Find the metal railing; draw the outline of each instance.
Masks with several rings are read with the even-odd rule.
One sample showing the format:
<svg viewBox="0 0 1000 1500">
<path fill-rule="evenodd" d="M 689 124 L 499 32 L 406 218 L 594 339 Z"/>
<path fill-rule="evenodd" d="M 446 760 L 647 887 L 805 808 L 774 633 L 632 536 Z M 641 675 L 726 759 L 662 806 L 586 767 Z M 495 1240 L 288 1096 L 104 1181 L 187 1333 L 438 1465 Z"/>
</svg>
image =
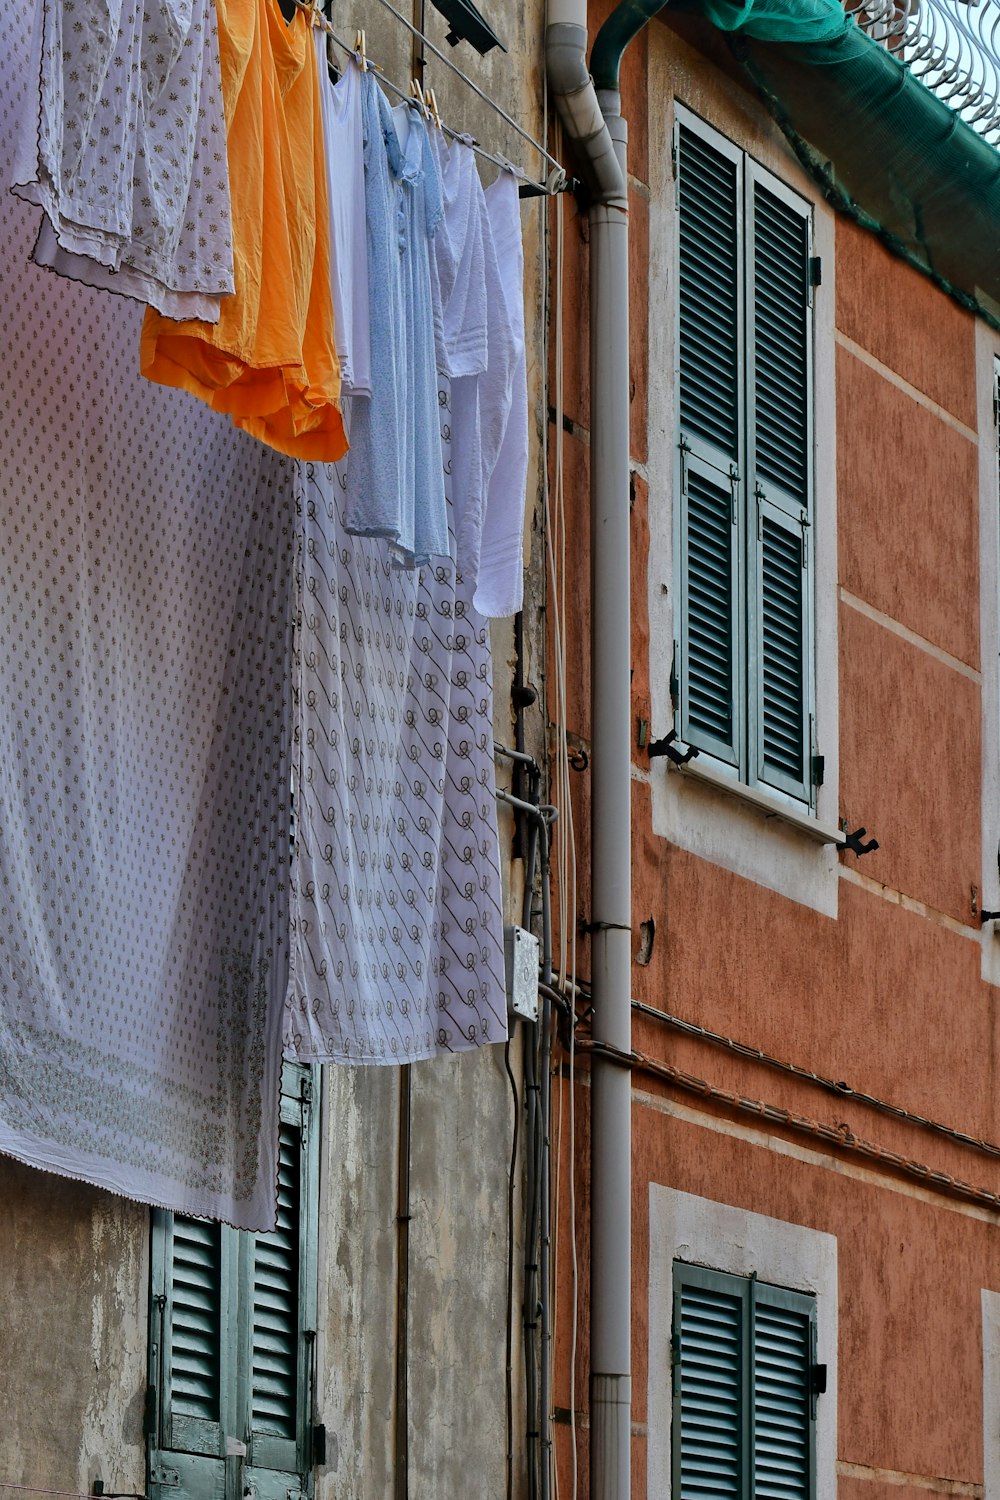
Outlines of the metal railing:
<svg viewBox="0 0 1000 1500">
<path fill-rule="evenodd" d="M 960 0 L 859 0 L 846 0 L 845 8 L 867 34 L 887 47 L 906 67 L 993 146 L 1000 146 L 1000 4 L 995 0 L 980 0 L 967 4 Z"/>
</svg>

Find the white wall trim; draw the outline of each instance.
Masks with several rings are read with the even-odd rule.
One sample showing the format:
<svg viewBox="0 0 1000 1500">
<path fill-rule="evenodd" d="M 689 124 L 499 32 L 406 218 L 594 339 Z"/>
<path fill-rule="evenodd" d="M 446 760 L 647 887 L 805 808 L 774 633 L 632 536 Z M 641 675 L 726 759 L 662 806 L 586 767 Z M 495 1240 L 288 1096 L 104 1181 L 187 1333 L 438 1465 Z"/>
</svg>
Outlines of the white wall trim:
<svg viewBox="0 0 1000 1500">
<path fill-rule="evenodd" d="M 676 97 L 814 205 L 814 253 L 822 258 L 823 280 L 815 294 L 814 359 L 815 569 L 815 704 L 817 749 L 825 758 L 825 784 L 817 790 L 817 822 L 835 828 L 839 813 L 839 746 L 834 293 L 835 216 L 793 158 L 775 126 L 750 99 L 735 102 L 727 85 L 709 86 L 703 59 L 688 61 L 683 43 L 661 38 L 654 28 L 650 35 L 650 212 L 649 331 L 651 372 L 675 369 L 675 275 L 676 197 L 669 151 Z M 692 778 L 669 775 L 661 759 L 650 767 L 653 832 L 682 848 L 834 919 L 838 914 L 837 854 L 766 810 L 740 800 L 738 782 L 725 791 Z M 668 691 L 674 633 L 674 485 L 677 418 L 674 381 L 650 379 L 649 407 L 650 540 L 648 582 L 652 737 L 667 734 L 673 718 Z"/>
<path fill-rule="evenodd" d="M 667 1500 L 671 1493 L 671 1418 L 672 1408 L 671 1331 L 674 1261 L 678 1259 L 738 1276 L 758 1275 L 759 1280 L 816 1296 L 818 1361 L 827 1365 L 828 1387 L 817 1403 L 816 1500 L 836 1500 L 838 1296 L 837 1239 L 831 1234 L 754 1213 L 652 1183 L 650 1192 L 648 1404 L 648 1500 Z"/>
<path fill-rule="evenodd" d="M 981 320 L 976 321 L 977 422 L 979 429 L 979 503 L 980 647 L 982 726 L 981 836 L 982 852 L 982 877 L 979 910 L 1000 910 L 1000 874 L 996 857 L 1000 840 L 1000 672 L 997 665 L 1000 658 L 1000 507 L 998 503 L 998 471 L 993 404 L 996 360 L 1000 359 L 1000 335 Z M 981 977 L 991 984 L 1000 985 L 1000 924 L 989 924 L 982 930 Z"/>
<path fill-rule="evenodd" d="M 981 1293 L 983 1354 L 983 1394 L 984 1500 L 1000 1500 L 1000 1293 L 984 1289 Z"/>
</svg>

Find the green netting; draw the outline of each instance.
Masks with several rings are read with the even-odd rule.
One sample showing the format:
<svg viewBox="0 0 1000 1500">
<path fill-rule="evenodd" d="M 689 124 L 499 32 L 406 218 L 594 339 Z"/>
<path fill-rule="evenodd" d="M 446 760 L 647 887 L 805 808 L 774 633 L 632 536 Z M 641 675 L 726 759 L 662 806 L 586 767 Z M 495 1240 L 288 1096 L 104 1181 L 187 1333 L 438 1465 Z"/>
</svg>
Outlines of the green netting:
<svg viewBox="0 0 1000 1500">
<path fill-rule="evenodd" d="M 817 43 L 857 33 L 857 28 L 837 0 L 775 0 L 746 0 L 742 5 L 730 0 L 702 0 L 701 10 L 718 28 L 727 32 L 741 32 L 745 35 L 763 41 L 803 44 Z"/>
<path fill-rule="evenodd" d="M 888 52 L 846 16 L 837 0 L 697 0 L 697 9 L 729 35 L 732 48 L 801 159 L 835 207 L 851 215 L 960 302 L 1000 326 L 978 298 L 979 290 L 1000 303 L 1000 154 Z"/>
</svg>

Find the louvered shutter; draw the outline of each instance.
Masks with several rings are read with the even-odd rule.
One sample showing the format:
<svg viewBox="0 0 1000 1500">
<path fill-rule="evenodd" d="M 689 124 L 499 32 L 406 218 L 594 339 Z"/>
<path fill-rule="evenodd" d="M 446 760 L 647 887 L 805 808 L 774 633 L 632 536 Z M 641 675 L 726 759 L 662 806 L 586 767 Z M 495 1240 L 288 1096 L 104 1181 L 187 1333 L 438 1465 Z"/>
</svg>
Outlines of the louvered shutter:
<svg viewBox="0 0 1000 1500">
<path fill-rule="evenodd" d="M 261 1500 L 273 1494 L 285 1500 L 289 1475 L 298 1474 L 303 1484 L 308 1460 L 309 1392 L 315 1312 L 315 1250 L 318 1159 L 316 1130 L 312 1126 L 312 1088 L 309 1068 L 284 1065 L 279 1145 L 278 1216 L 275 1232 L 245 1237 L 246 1283 L 249 1291 L 247 1381 L 250 1433 L 248 1473 Z"/>
<path fill-rule="evenodd" d="M 749 1423 L 746 1401 L 745 1357 L 747 1346 L 748 1302 L 744 1287 L 735 1279 L 688 1267 L 675 1267 L 674 1347 L 673 1495 L 681 1500 L 742 1500 L 746 1493 Z"/>
<path fill-rule="evenodd" d="M 312 1357 L 316 1310 L 319 1142 L 312 1097 L 318 1070 L 285 1063 L 282 1075 L 279 1153 L 278 1222 L 274 1234 L 253 1235 L 205 1221 L 154 1211 L 152 1246 L 150 1364 L 150 1492 L 155 1500 L 220 1500 L 251 1485 L 260 1500 L 284 1500 L 308 1489 Z"/>
<path fill-rule="evenodd" d="M 679 1500 L 813 1500 L 815 1492 L 815 1421 L 812 1372 L 815 1355 L 815 1301 L 812 1297 L 745 1278 L 674 1263 L 673 1352 L 672 1495 Z"/>
<path fill-rule="evenodd" d="M 176 1215 L 168 1229 L 170 1299 L 165 1322 L 165 1349 L 168 1378 L 169 1420 L 167 1445 L 187 1452 L 220 1453 L 222 1328 L 222 1259 L 221 1226 L 216 1223 Z"/>
<path fill-rule="evenodd" d="M 753 1500 L 808 1500 L 812 1493 L 814 1465 L 811 1378 L 813 1358 L 815 1307 L 813 1299 L 754 1283 L 753 1290 Z"/>
<path fill-rule="evenodd" d="M 750 748 L 754 779 L 810 802 L 812 796 L 810 727 L 812 579 L 811 504 L 812 458 L 811 321 L 809 281 L 810 221 L 808 205 L 751 164 L 747 167 L 748 450 L 748 464 L 752 495 L 748 566 L 748 699 Z"/>
<path fill-rule="evenodd" d="M 153 1214 L 151 1264 L 151 1312 L 149 1379 L 150 1494 L 178 1500 L 223 1500 L 225 1485 L 225 1436 L 231 1422 L 235 1385 L 235 1369 L 231 1356 L 235 1344 L 236 1310 L 233 1298 L 235 1274 L 230 1233 L 216 1223 L 158 1211 Z"/>
<path fill-rule="evenodd" d="M 678 399 L 680 418 L 680 652 L 679 661 L 680 731 L 683 739 L 739 767 L 744 736 L 743 696 L 743 503 L 740 458 L 743 447 L 743 388 L 742 157 L 730 144 L 679 112 L 676 140 L 678 175 Z"/>
</svg>

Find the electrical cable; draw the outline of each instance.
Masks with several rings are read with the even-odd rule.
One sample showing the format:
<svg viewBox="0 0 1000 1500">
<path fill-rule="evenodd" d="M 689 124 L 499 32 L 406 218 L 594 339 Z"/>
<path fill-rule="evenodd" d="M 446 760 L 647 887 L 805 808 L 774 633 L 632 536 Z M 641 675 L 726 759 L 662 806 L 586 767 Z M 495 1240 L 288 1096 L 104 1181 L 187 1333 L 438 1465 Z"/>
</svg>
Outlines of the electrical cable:
<svg viewBox="0 0 1000 1500">
<path fill-rule="evenodd" d="M 551 586 L 555 703 L 554 713 L 556 786 L 553 801 L 564 812 L 556 827 L 556 844 L 559 935 L 559 990 L 575 984 L 577 879 L 575 837 L 570 780 L 567 721 L 566 576 L 566 537 L 564 431 L 564 333 L 565 221 L 562 199 L 557 199 L 554 269 L 555 376 L 554 469 L 552 493 L 546 482 L 545 500 L 551 510 L 545 532 L 546 553 Z M 572 1265 L 570 1351 L 570 1385 L 572 1497 L 578 1499 L 578 1464 L 575 1393 L 579 1306 L 579 1274 L 576 1227 L 575 1081 L 573 1077 L 574 1041 L 571 1027 L 570 1045 L 569 1120 L 569 1198 Z M 561 130 L 556 125 L 556 150 L 560 150 Z"/>
<path fill-rule="evenodd" d="M 969 1184 L 942 1170 L 936 1169 L 855 1135 L 846 1124 L 830 1124 L 799 1115 L 783 1107 L 726 1090 L 664 1062 L 637 1051 L 626 1052 L 602 1041 L 581 1038 L 579 1044 L 581 1051 L 600 1054 L 632 1070 L 642 1071 L 699 1097 L 796 1133 L 805 1135 L 853 1155 L 857 1155 L 918 1182 L 927 1189 L 934 1189 L 967 1200 L 1000 1215 L 1000 1193 Z"/>
<path fill-rule="evenodd" d="M 513 1104 L 513 1124 L 508 1186 L 507 1210 L 508 1224 L 506 1345 L 506 1500 L 513 1500 L 513 1331 L 512 1326 L 514 1263 L 514 1222 L 515 1188 L 519 1127 L 520 1104 L 516 1079 L 510 1065 L 510 1042 L 509 1037 L 504 1047 L 504 1065 L 511 1088 Z"/>
<path fill-rule="evenodd" d="M 845 1082 L 838 1082 L 796 1064 L 779 1059 L 759 1049 L 633 999 L 630 1003 L 634 1012 L 646 1015 L 685 1033 L 724 1048 L 736 1054 L 812 1084 L 837 1095 L 877 1110 L 903 1122 L 916 1125 L 993 1157 L 1000 1157 L 1000 1145 L 972 1135 L 852 1087 Z"/>
</svg>

